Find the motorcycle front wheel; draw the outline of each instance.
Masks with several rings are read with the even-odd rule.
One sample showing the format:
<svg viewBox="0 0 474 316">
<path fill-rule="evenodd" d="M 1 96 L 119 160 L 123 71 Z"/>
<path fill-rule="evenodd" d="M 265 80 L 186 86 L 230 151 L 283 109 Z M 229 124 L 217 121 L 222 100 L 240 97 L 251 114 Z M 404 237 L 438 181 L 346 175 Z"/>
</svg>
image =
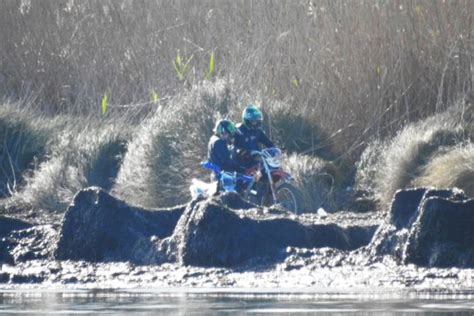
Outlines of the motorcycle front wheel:
<svg viewBox="0 0 474 316">
<path fill-rule="evenodd" d="M 294 186 L 290 183 L 284 182 L 277 186 L 275 194 L 276 196 L 276 203 L 288 210 L 296 215 L 301 213 L 304 208 L 303 204 L 303 200 L 301 192 Z"/>
</svg>

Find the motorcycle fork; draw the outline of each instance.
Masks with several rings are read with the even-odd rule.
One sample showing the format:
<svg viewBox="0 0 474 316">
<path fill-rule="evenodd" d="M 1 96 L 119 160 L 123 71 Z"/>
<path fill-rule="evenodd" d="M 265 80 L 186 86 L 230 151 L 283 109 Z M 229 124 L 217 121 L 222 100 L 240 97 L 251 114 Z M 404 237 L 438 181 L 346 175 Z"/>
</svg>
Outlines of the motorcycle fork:
<svg viewBox="0 0 474 316">
<path fill-rule="evenodd" d="M 277 201 L 276 196 L 273 179 L 272 180 L 271 172 L 267 164 L 264 161 L 264 168 L 267 175 L 268 180 L 270 188 L 272 195 L 273 202 L 272 205 L 275 204 L 276 204 Z"/>
</svg>

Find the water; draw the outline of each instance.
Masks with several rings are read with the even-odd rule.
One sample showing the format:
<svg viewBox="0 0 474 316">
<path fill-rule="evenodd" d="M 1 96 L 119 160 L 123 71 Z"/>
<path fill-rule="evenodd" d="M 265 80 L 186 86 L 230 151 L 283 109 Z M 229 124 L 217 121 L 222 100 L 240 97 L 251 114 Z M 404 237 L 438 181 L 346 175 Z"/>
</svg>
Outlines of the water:
<svg viewBox="0 0 474 316">
<path fill-rule="evenodd" d="M 58 290 L 30 289 L 22 290 L 15 289 L 11 290 L 0 290 L 0 315 L 50 315 L 95 315 L 99 314 L 112 315 L 154 315 L 158 314 L 175 315 L 239 314 L 246 313 L 255 315 L 294 314 L 302 315 L 318 313 L 319 315 L 330 314 L 389 315 L 474 314 L 473 293 L 442 294 L 434 293 L 399 292 L 377 293 L 309 292 L 287 291 L 280 289 L 273 291 L 255 291 L 250 289 L 236 290 L 209 289 L 197 290 L 169 289 L 155 290 Z"/>
</svg>

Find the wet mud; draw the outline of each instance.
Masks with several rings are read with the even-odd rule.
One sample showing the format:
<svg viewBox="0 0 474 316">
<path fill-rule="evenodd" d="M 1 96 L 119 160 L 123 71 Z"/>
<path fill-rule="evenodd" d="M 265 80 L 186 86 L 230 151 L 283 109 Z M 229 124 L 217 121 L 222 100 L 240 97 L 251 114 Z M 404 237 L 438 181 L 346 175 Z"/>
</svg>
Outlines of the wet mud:
<svg viewBox="0 0 474 316">
<path fill-rule="evenodd" d="M 474 199 L 468 199 L 460 190 L 433 190 L 421 188 L 396 192 L 389 211 L 358 213 L 345 212 L 333 213 L 322 216 L 311 214 L 294 215 L 277 208 L 259 208 L 242 200 L 236 195 L 230 194 L 205 200 L 196 200 L 175 208 L 149 210 L 128 205 L 98 188 L 88 188 L 77 193 L 61 222 L 36 224 L 23 220 L 0 216 L 0 282 L 5 286 L 61 284 L 65 286 L 108 287 L 158 286 L 173 287 L 244 287 L 387 288 L 414 287 L 446 291 L 468 289 L 472 286 L 472 269 L 474 265 L 474 231 Z"/>
</svg>

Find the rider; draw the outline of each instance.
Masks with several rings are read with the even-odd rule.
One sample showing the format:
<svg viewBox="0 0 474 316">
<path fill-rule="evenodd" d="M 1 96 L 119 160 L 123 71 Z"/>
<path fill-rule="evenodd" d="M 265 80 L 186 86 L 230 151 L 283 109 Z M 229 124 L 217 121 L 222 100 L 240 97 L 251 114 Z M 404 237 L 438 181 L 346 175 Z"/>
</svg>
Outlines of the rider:
<svg viewBox="0 0 474 316">
<path fill-rule="evenodd" d="M 213 163 L 220 167 L 224 171 L 244 173 L 246 169 L 238 164 L 238 163 L 231 159 L 231 155 L 227 145 L 233 144 L 235 137 L 239 132 L 234 123 L 229 120 L 223 119 L 216 122 L 215 128 L 213 129 L 214 135 L 212 135 L 208 144 L 208 160 Z"/>
<path fill-rule="evenodd" d="M 259 145 L 262 145 L 268 148 L 271 147 L 275 147 L 274 143 L 270 140 L 261 127 L 262 126 L 263 116 L 262 112 L 253 104 L 248 104 L 242 114 L 242 123 L 238 124 L 237 127 L 240 133 L 236 137 L 235 142 L 236 154 L 236 158 L 239 163 L 248 167 L 255 165 L 255 161 L 251 155 L 251 151 L 260 151 Z"/>
</svg>

